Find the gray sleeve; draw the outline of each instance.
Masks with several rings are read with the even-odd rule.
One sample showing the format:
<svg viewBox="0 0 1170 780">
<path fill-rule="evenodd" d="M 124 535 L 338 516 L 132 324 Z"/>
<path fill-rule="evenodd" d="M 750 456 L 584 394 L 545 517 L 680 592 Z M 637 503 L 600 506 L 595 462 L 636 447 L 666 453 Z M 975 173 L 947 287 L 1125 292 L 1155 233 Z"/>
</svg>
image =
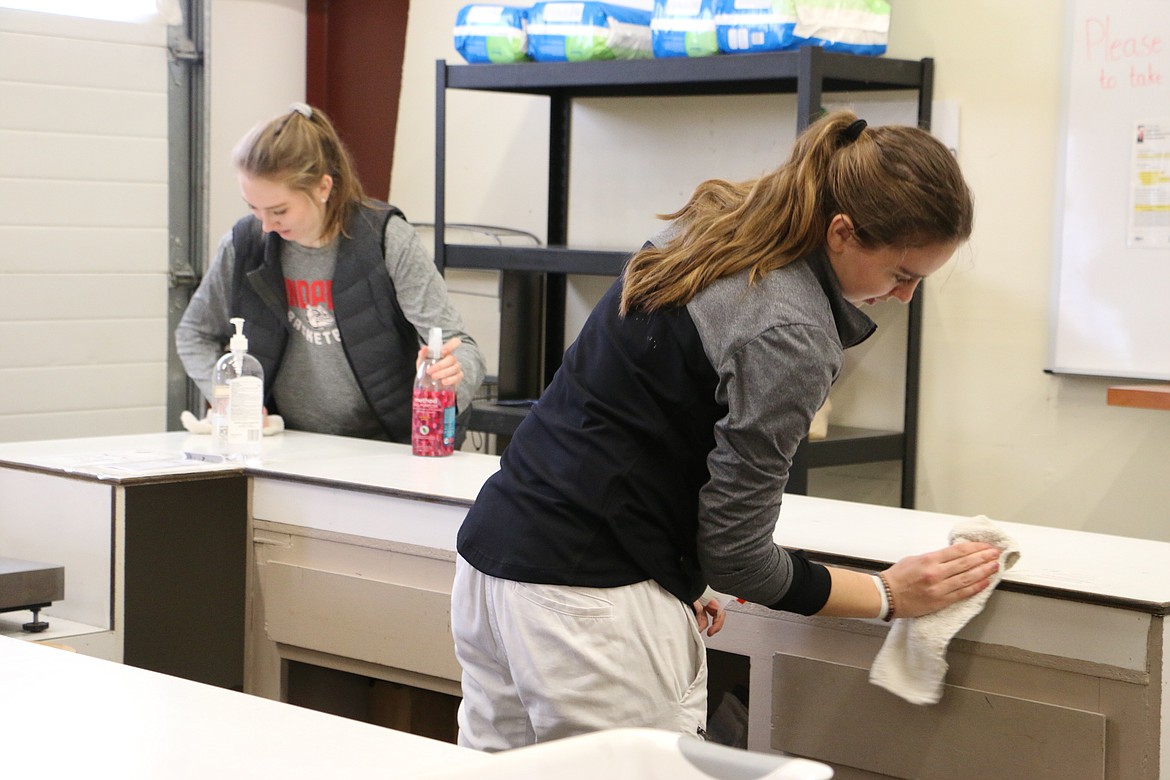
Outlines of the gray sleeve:
<svg viewBox="0 0 1170 780">
<path fill-rule="evenodd" d="M 387 270 L 395 288 L 401 310 L 419 334 L 420 346 L 426 341 L 430 327 L 442 327 L 444 342 L 457 336 L 463 342 L 454 352 L 465 374 L 456 391 L 459 410 L 467 410 L 485 375 L 485 360 L 476 342 L 466 331 L 462 316 L 451 303 L 445 282 L 424 247 L 416 231 L 405 220 L 393 216 L 387 223 L 385 231 L 385 258 Z"/>
<path fill-rule="evenodd" d="M 728 415 L 715 425 L 715 447 L 708 457 L 710 479 L 700 493 L 698 547 L 701 567 L 713 589 L 768 606 L 779 602 L 792 583 L 792 563 L 787 553 L 772 541 L 793 455 L 808 431 L 813 416 L 825 399 L 837 369 L 832 355 L 839 352 L 830 336 L 816 326 L 790 324 L 771 328 L 730 353 L 717 367 L 720 379 L 716 396 L 728 405 Z"/>
<path fill-rule="evenodd" d="M 224 351 L 233 328 L 230 323 L 231 271 L 235 261 L 230 232 L 220 240 L 215 258 L 189 303 L 175 331 L 175 340 L 177 352 L 186 372 L 209 402 L 212 397 L 212 374 L 217 361 Z M 190 410 L 197 413 L 202 410 Z"/>
</svg>

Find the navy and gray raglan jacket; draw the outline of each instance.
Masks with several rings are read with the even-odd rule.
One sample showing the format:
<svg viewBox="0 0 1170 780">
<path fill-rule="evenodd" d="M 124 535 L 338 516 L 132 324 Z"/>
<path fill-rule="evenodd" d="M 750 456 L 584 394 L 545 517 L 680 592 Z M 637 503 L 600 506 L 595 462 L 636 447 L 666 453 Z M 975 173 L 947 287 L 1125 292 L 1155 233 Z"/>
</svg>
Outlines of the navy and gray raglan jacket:
<svg viewBox="0 0 1170 780">
<path fill-rule="evenodd" d="M 844 349 L 869 337 L 876 325 L 843 297 L 825 255 L 818 253 L 771 272 L 749 285 L 747 270 L 712 283 L 683 307 L 619 317 L 620 277 L 597 304 L 544 394 L 517 430 L 502 457 L 500 470 L 486 482 L 458 534 L 458 552 L 475 568 L 494 577 L 536 583 L 609 588 L 653 579 L 688 605 L 709 586 L 722 593 L 777 608 L 812 614 L 823 606 L 830 588 L 827 570 L 775 545 L 773 536 L 793 455 L 841 368 Z"/>
</svg>

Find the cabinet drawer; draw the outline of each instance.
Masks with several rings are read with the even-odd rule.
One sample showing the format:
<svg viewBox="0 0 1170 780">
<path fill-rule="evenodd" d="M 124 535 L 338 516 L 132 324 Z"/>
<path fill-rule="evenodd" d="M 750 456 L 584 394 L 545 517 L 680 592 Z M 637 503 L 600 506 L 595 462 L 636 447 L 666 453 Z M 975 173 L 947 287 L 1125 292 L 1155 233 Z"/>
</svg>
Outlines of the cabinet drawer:
<svg viewBox="0 0 1170 780">
<path fill-rule="evenodd" d="M 460 680 L 460 667 L 455 658 L 450 625 L 450 594 L 376 579 L 316 569 L 302 565 L 271 561 L 257 567 L 259 586 L 264 601 L 265 631 L 272 641 L 456 681 Z"/>
<path fill-rule="evenodd" d="M 988 778 L 1060 778 L 1064 780 L 1099 780 L 1105 777 L 1106 717 L 1102 714 L 1034 700 L 947 685 L 940 703 L 930 706 L 915 706 L 868 682 L 868 670 L 821 660 L 778 654 L 773 657 L 773 749 L 871 773 L 863 776 L 948 780 L 984 780 Z"/>
</svg>

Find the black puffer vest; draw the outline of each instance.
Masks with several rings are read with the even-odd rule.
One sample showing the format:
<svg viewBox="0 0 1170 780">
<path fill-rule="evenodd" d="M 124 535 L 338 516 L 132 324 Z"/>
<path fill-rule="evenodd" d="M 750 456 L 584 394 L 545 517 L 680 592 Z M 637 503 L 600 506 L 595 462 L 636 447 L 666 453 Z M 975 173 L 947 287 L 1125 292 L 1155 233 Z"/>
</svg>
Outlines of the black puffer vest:
<svg viewBox="0 0 1170 780">
<path fill-rule="evenodd" d="M 385 225 L 392 215 L 404 217 L 401 211 L 384 203 L 360 207 L 348 220 L 338 245 L 338 255 L 332 288 L 334 311 L 345 355 L 368 404 L 393 442 L 410 442 L 411 400 L 419 336 L 398 305 L 395 287 L 386 270 L 384 248 Z M 287 299 L 280 257 L 283 241 L 273 233 L 262 234 L 260 221 L 250 215 L 237 222 L 232 231 L 236 261 L 232 282 L 232 315 L 246 319 L 249 350 L 262 364 L 266 379 L 266 406 L 274 412 L 271 378 L 277 375 L 292 326 L 287 315 Z"/>
</svg>

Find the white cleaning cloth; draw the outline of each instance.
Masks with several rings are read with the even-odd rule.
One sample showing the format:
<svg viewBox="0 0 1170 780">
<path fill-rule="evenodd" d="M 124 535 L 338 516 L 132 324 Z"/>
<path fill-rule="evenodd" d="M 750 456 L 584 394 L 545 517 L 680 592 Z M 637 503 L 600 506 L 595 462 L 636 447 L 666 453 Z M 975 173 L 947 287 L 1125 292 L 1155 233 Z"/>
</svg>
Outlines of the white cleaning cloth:
<svg viewBox="0 0 1170 780">
<path fill-rule="evenodd" d="M 211 434 L 212 426 L 209 416 L 198 420 L 191 412 L 184 410 L 179 417 L 183 426 L 189 433 L 200 434 Z M 278 415 L 266 415 L 262 435 L 269 436 L 283 432 L 284 428 L 283 418 Z"/>
<path fill-rule="evenodd" d="M 984 515 L 957 522 L 950 534 L 951 543 L 970 541 L 985 542 L 1001 549 L 1000 568 L 991 578 L 991 585 L 975 595 L 930 614 L 915 618 L 895 620 L 871 668 L 869 680 L 908 701 L 918 705 L 934 704 L 941 698 L 944 679 L 948 666 L 945 656 L 949 642 L 966 623 L 981 611 L 1006 570 L 1015 565 L 1020 555 L 1016 542 Z"/>
</svg>

